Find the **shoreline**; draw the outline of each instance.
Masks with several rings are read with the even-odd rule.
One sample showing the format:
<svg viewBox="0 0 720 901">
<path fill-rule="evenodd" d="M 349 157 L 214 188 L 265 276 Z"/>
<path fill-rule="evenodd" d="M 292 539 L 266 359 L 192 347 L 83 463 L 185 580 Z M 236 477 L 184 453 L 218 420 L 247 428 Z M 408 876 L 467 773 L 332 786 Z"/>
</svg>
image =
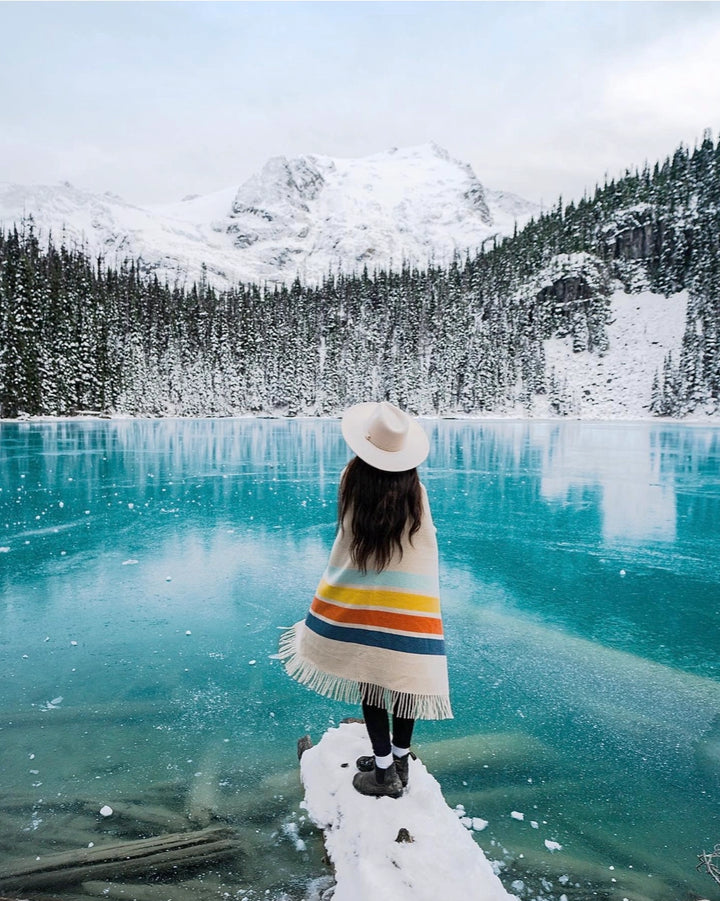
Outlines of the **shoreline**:
<svg viewBox="0 0 720 901">
<path fill-rule="evenodd" d="M 665 424 L 696 426 L 720 426 L 720 410 L 716 413 L 687 417 L 649 416 L 643 417 L 635 415 L 625 416 L 519 416 L 514 413 L 462 414 L 417 414 L 416 419 L 432 423 L 449 422 L 482 423 L 502 422 L 507 423 L 581 423 L 638 425 Z M 185 416 L 180 414 L 164 415 L 144 415 L 92 413 L 80 413 L 73 415 L 52 415 L 48 414 L 13 417 L 0 417 L 0 424 L 21 424 L 67 422 L 86 422 L 105 421 L 109 422 L 216 421 L 230 420 L 241 421 L 304 421 L 308 422 L 339 421 L 342 414 L 311 415 L 305 414 L 294 416 L 279 413 L 237 414 L 194 416 Z"/>
</svg>

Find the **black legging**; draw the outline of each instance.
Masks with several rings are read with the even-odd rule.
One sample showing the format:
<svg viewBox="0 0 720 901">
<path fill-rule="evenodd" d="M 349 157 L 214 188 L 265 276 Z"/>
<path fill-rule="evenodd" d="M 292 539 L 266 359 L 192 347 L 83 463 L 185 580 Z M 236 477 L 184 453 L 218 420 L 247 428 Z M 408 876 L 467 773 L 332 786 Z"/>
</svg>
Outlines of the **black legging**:
<svg viewBox="0 0 720 901">
<path fill-rule="evenodd" d="M 385 708 L 373 706 L 363 702 L 362 707 L 365 722 L 375 756 L 384 757 L 391 753 L 391 742 L 388 713 Z M 415 719 L 403 718 L 393 713 L 392 720 L 392 742 L 398 748 L 409 748 L 411 741 Z"/>
</svg>

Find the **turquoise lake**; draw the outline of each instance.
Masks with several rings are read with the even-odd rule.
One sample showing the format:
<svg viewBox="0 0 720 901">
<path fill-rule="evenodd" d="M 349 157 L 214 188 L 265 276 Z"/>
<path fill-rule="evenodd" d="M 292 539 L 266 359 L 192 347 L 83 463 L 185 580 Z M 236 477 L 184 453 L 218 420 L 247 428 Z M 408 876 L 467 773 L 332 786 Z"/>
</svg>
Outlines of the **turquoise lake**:
<svg viewBox="0 0 720 901">
<path fill-rule="evenodd" d="M 233 825 L 245 850 L 239 859 L 188 872 L 166 897 L 308 899 L 326 873 L 319 833 L 303 817 L 295 743 L 306 732 L 314 738 L 358 709 L 323 699 L 287 678 L 275 656 L 280 630 L 304 616 L 334 536 L 338 476 L 349 457 L 337 420 L 258 420 L 72 421 L 0 424 L 0 874 L 16 859 L 219 823 Z M 717 885 L 697 868 L 697 855 L 720 842 L 720 427 L 658 423 L 424 422 L 431 438 L 430 460 L 421 469 L 438 531 L 443 605 L 455 720 L 416 726 L 415 748 L 442 785 L 448 803 L 489 824 L 473 834 L 511 891 L 523 899 L 615 899 L 675 901 L 715 897 Z M 56 895 L 76 900 L 91 895 L 79 886 Z"/>
</svg>

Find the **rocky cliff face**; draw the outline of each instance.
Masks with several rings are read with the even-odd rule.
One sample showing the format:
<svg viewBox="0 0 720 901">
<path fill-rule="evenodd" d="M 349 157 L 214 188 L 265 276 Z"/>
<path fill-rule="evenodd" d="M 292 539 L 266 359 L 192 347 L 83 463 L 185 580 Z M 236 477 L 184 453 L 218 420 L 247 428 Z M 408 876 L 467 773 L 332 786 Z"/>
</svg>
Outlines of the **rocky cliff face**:
<svg viewBox="0 0 720 901">
<path fill-rule="evenodd" d="M 601 247 L 606 258 L 623 261 L 646 261 L 659 253 L 663 237 L 661 223 L 654 220 L 652 207 L 648 204 L 638 204 L 616 214 L 611 221 L 605 225 L 601 235 Z"/>
<path fill-rule="evenodd" d="M 423 268 L 428 262 L 447 263 L 456 254 L 473 253 L 491 238 L 512 233 L 516 221 L 519 227 L 539 209 L 533 204 L 507 192 L 486 190 L 469 165 L 453 159 L 440 146 L 429 144 L 351 160 L 309 155 L 295 159 L 274 158 L 243 184 L 205 196 L 191 196 L 178 203 L 144 208 L 133 206 L 112 195 L 93 195 L 68 185 L 34 186 L 0 185 L 0 227 L 7 227 L 31 213 L 42 236 L 52 232 L 54 241 L 85 246 L 91 256 L 103 255 L 113 266 L 128 258 L 139 259 L 144 269 L 176 284 L 204 278 L 222 289 L 238 281 L 291 282 L 296 276 L 306 282 L 318 282 L 330 271 L 351 272 L 384 267 L 397 268 L 405 261 Z"/>
</svg>

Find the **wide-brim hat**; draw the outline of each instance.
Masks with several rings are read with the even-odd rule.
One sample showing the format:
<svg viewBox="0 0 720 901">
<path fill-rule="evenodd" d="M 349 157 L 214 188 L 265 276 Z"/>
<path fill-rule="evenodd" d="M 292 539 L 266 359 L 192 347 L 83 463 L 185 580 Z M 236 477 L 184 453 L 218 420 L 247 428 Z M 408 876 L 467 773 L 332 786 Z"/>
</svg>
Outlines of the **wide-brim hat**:
<svg viewBox="0 0 720 901">
<path fill-rule="evenodd" d="M 425 460 L 429 452 L 429 439 L 422 427 L 410 416 L 389 402 L 355 404 L 344 412 L 342 420 L 342 432 L 344 439 L 356 455 L 375 468 L 391 472 L 398 472 L 413 469 Z"/>
</svg>

